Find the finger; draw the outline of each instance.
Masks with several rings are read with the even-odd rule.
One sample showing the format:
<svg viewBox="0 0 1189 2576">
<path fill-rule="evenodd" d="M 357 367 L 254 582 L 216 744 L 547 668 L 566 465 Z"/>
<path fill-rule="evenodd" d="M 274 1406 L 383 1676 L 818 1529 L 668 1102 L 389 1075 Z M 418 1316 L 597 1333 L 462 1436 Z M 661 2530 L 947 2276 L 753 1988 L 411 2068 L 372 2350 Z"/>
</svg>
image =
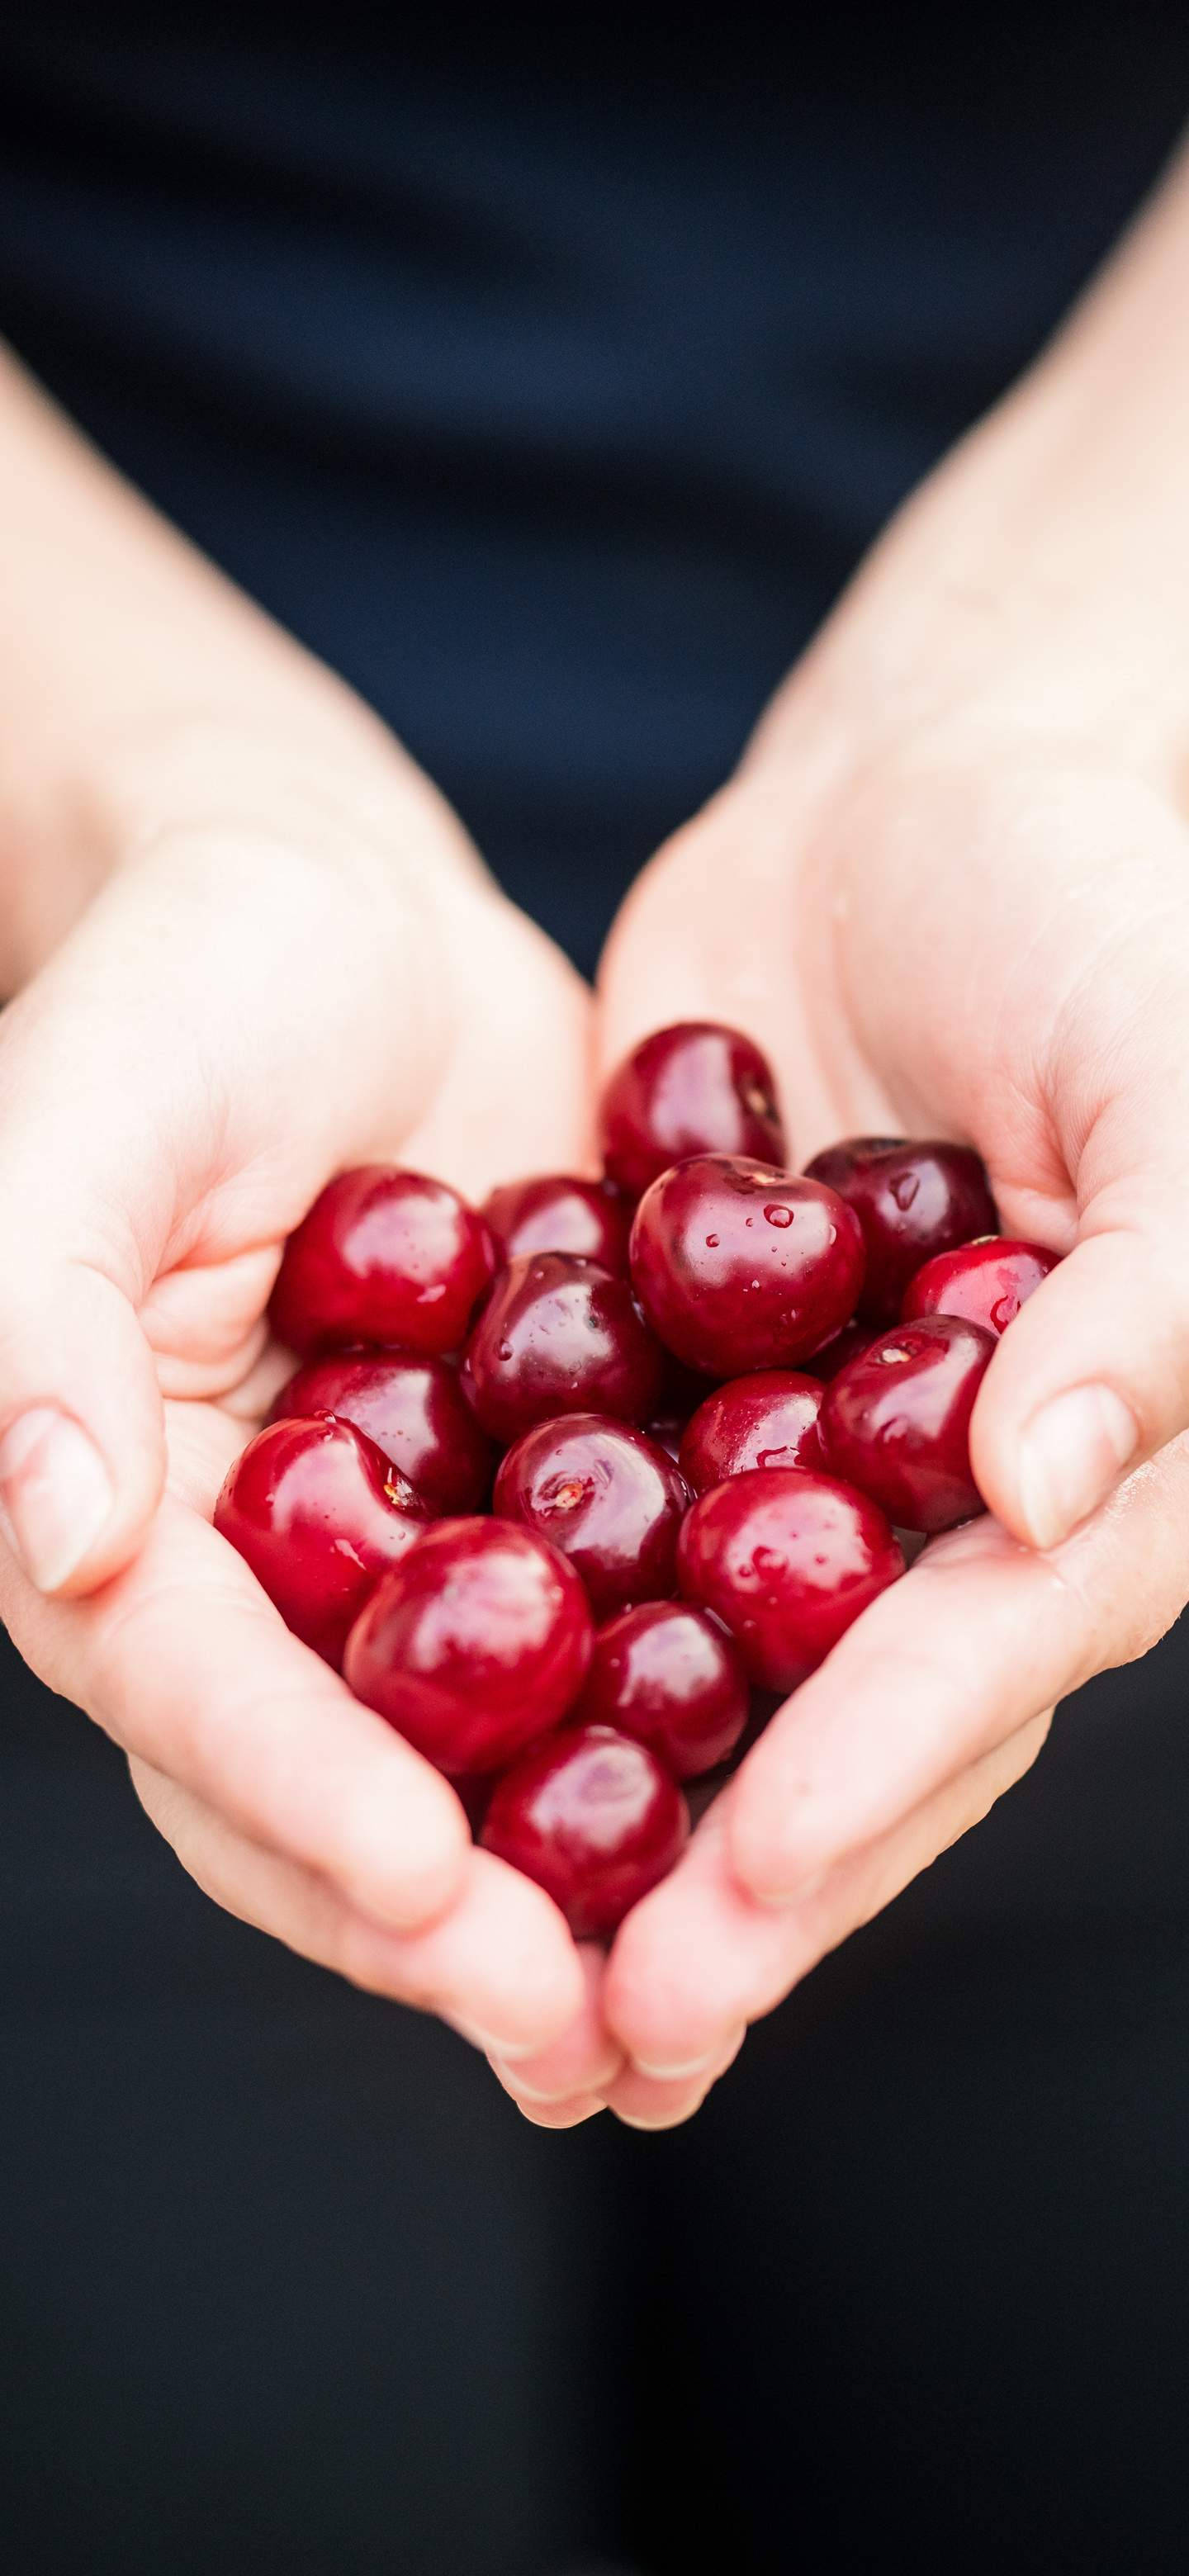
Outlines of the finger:
<svg viewBox="0 0 1189 2576">
<path fill-rule="evenodd" d="M 451 1787 L 391 1729 L 353 1698 L 337 1675 L 289 1633 L 239 1557 L 188 1505 L 168 1495 L 134 1564 L 88 1601 L 47 1602 L 21 1577 L 11 1556 L 0 1549 L 0 1610 L 21 1651 L 44 1681 L 91 1713 L 117 1741 L 221 1811 L 249 1838 L 327 1875 L 358 1908 L 402 1929 L 428 1921 L 450 1903 L 460 1885 L 470 1838 L 461 1806 Z"/>
<path fill-rule="evenodd" d="M 1102 1502 L 1126 1469 L 1154 1453 L 1189 1426 L 1189 1222 L 1184 1185 L 1184 1141 L 1189 1114 L 1189 1062 L 1183 1038 L 1189 971 L 1185 951 L 1185 883 L 1189 838 L 1171 818 L 1147 823 L 1147 840 L 1124 915 L 1116 911 L 1093 953 L 1093 970 L 1054 1011 L 1043 1071 L 1054 1136 L 1075 1188 L 1077 1229 L 1075 1246 L 1021 1312 L 996 1353 L 971 1424 L 976 1479 L 990 1506 L 1018 1536 L 1041 1548 L 1054 1547 Z"/>
<path fill-rule="evenodd" d="M 709 2066 L 701 2070 L 697 2077 L 657 2078 L 644 2074 L 637 2065 L 628 2064 L 607 2093 L 608 2106 L 623 2125 L 645 2131 L 662 2131 L 685 2123 L 700 2109 L 709 2091 L 734 2062 L 746 2038 L 746 2026 L 740 2023 L 713 2054 Z"/>
<path fill-rule="evenodd" d="M 704 1821 L 676 1872 L 627 1919 L 610 1959 L 605 2002 L 608 2022 L 634 2061 L 657 2070 L 714 2059 L 741 2019 L 752 2020 L 770 2011 L 823 1956 L 891 1902 L 939 1854 L 985 1816 L 997 1798 L 1028 1769 L 1042 1746 L 1051 1717 L 1044 1711 L 870 1847 L 854 1854 L 796 1906 L 781 1910 L 760 1906 L 740 1889 L 730 1866 L 727 1837 L 728 1792 Z"/>
<path fill-rule="evenodd" d="M 1183 1440 L 1130 1480 L 1104 1512 L 1051 1555 L 1038 1556 L 986 1517 L 932 1545 L 907 1575 L 864 1613 L 822 1666 L 778 1713 L 743 1765 L 732 1802 L 731 1857 L 741 1885 L 765 1903 L 793 1902 L 805 1883 L 894 1824 L 960 1768 L 1099 1669 L 1143 1653 L 1179 1612 L 1189 1580 L 1189 1550 L 1184 1536 L 1189 1499 L 1189 1444 Z"/>
<path fill-rule="evenodd" d="M 578 1950 L 583 1976 L 583 2007 L 549 2049 L 510 2067 L 493 2057 L 493 2071 L 522 2105 L 559 2104 L 579 2095 L 603 2097 L 623 2067 L 622 2051 L 607 2030 L 601 2014 L 601 1993 L 605 1961 L 602 1950 L 586 1942 Z"/>
<path fill-rule="evenodd" d="M 470 1851 L 455 1904 L 433 1927 L 403 1937 L 386 1930 L 356 1909 L 321 1875 L 250 1842 L 200 1799 L 149 1765 L 134 1759 L 131 1776 L 142 1804 L 192 1877 L 224 1909 L 362 1988 L 444 2016 L 476 2046 L 524 2052 L 545 2049 L 572 2016 L 582 1988 L 579 1964 L 560 1917 L 538 1888 L 480 1849 Z"/>
</svg>

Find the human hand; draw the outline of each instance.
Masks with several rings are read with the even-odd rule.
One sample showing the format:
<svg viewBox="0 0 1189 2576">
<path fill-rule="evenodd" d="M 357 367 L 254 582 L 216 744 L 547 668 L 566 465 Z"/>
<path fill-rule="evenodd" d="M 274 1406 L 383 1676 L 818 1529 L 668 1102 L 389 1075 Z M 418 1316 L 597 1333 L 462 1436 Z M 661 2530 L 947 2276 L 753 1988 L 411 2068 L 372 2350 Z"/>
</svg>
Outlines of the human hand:
<svg viewBox="0 0 1189 2576">
<path fill-rule="evenodd" d="M 649 1028 L 684 1017 L 733 1021 L 755 1034 L 776 1067 L 797 1163 L 848 1132 L 942 1134 L 973 1140 L 986 1159 L 1005 1228 L 1069 1256 L 1022 1311 L 996 1353 L 972 1422 L 973 1461 L 990 1516 L 933 1542 L 778 1714 L 702 1823 L 680 1867 L 621 1927 L 598 1997 L 601 2084 L 572 2040 L 507 2077 L 515 2091 L 528 2074 L 557 2124 L 606 2100 L 660 2126 L 694 2108 L 742 2030 L 982 1815 L 1040 1752 L 1054 1703 L 1095 1672 L 1145 1652 L 1189 1596 L 1189 1245 L 1181 1162 L 1189 1098 L 1189 845 L 1182 816 L 1186 658 L 1162 566 L 1144 586 L 1139 541 L 1125 532 L 1131 488 L 1082 451 L 1087 389 L 1052 401 L 992 425 L 909 507 L 766 717 L 735 781 L 654 860 L 621 914 L 601 974 L 601 1057 L 609 1067 Z"/>
<path fill-rule="evenodd" d="M 538 2047 L 571 2020 L 583 1989 L 579 1960 L 561 1919 L 538 1889 L 472 1844 L 456 1793 L 292 1636 L 208 1517 L 221 1479 L 285 1372 L 263 1317 L 284 1236 L 335 1169 L 396 1157 L 479 1192 L 510 1170 L 569 1166 L 585 1147 L 588 995 L 553 947 L 495 891 L 448 811 L 361 710 L 316 707 L 316 681 L 295 677 L 291 723 L 174 727 L 122 746 L 105 784 L 103 889 L 0 1021 L 0 1219 L 9 1253 L 0 1282 L 0 1476 L 13 1544 L 0 1550 L 0 1612 L 35 1671 L 94 1715 L 127 1750 L 140 1799 L 194 1877 L 227 1908 L 375 1990 L 424 2006 L 511 2049 Z"/>
</svg>

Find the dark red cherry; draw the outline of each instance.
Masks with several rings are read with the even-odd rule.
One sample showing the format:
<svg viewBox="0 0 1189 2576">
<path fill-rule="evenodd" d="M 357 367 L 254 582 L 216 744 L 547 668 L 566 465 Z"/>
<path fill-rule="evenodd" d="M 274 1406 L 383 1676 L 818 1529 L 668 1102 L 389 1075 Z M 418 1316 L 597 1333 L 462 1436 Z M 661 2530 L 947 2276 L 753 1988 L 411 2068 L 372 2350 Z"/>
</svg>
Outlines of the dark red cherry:
<svg viewBox="0 0 1189 2576">
<path fill-rule="evenodd" d="M 662 1380 L 663 1354 L 636 1306 L 628 1282 L 598 1265 L 571 1256 L 545 1254 L 517 1258 L 500 1274 L 467 1346 L 464 1376 L 478 1420 L 494 1439 L 508 1444 L 534 1424 L 565 1413 L 598 1412 L 640 1424 L 653 1412 Z"/>
<path fill-rule="evenodd" d="M 500 1768 L 563 1716 L 581 1689 L 592 1649 L 592 1620 L 581 1582 L 565 1559 L 531 1532 L 494 1518 L 470 1518 L 436 1522 L 369 1600 L 348 1639 L 344 1670 L 351 1689 L 446 1774 L 475 1774 Z"/>
<path fill-rule="evenodd" d="M 891 1328 L 842 1371 L 826 1389 L 821 1420 L 823 1442 L 832 1468 L 871 1495 L 899 1528 L 934 1534 L 984 1510 L 973 1479 L 969 1451 L 969 1422 L 978 1391 L 995 1347 L 995 1335 L 961 1318 L 939 1314 Z"/>
<path fill-rule="evenodd" d="M 494 1453 L 460 1387 L 455 1369 L 442 1358 L 383 1351 L 331 1353 L 300 1368 L 273 1402 L 270 1421 L 326 1411 L 354 1423 L 412 1483 L 431 1513 L 464 1514 L 476 1510 L 488 1499 L 495 1462 Z"/>
<path fill-rule="evenodd" d="M 647 1191 L 635 1215 L 631 1241 L 632 1280 L 649 1321 L 669 1349 L 688 1366 L 723 1380 L 749 1371 L 794 1365 L 826 1342 L 852 1315 L 863 1273 L 863 1244 L 858 1219 L 830 1189 L 762 1165 L 722 1155 L 692 1157 L 663 1174 Z"/>
<path fill-rule="evenodd" d="M 843 1197 L 859 1217 L 866 1246 L 866 1274 L 858 1313 L 879 1324 L 898 1316 L 904 1292 L 913 1273 L 934 1255 L 995 1229 L 998 1221 L 984 1165 L 973 1149 L 947 1142 L 863 1137 L 845 1140 L 814 1157 L 806 1171 Z"/>
<path fill-rule="evenodd" d="M 706 1398 L 688 1423 L 677 1455 L 682 1472 L 695 1495 L 740 1472 L 761 1468 L 825 1468 L 818 1427 L 824 1389 L 817 1379 L 795 1371 L 760 1371 L 732 1380 Z"/>
<path fill-rule="evenodd" d="M 1057 1264 L 1060 1256 L 1035 1243 L 989 1235 L 938 1255 L 924 1265 L 909 1282 L 902 1308 L 903 1319 L 914 1320 L 937 1313 L 959 1316 L 999 1336 L 1015 1318 L 1021 1307 Z"/>
<path fill-rule="evenodd" d="M 604 1183 L 566 1175 L 544 1175 L 506 1184 L 492 1191 L 482 1211 L 502 1260 L 543 1252 L 557 1252 L 594 1260 L 617 1273 L 626 1274 L 631 1207 Z"/>
<path fill-rule="evenodd" d="M 713 1618 L 683 1602 L 651 1601 L 626 1610 L 597 1632 L 591 1666 L 575 1716 L 584 1721 L 608 1725 L 648 1746 L 679 1780 L 700 1776 L 724 1763 L 742 1737 L 750 1713 L 747 1680 L 736 1648 Z"/>
<path fill-rule="evenodd" d="M 806 1371 L 825 1384 L 878 1337 L 877 1328 L 869 1324 L 849 1323 L 804 1364 Z"/>
<path fill-rule="evenodd" d="M 813 1671 L 868 1604 L 903 1572 L 903 1556 L 882 1511 L 863 1493 L 834 1478 L 801 1470 L 752 1470 L 704 1493 L 686 1518 L 679 1544 L 679 1575 L 683 1594 L 721 1619 L 737 1643 L 751 1680 L 764 1689 L 787 1693 Z"/>
<path fill-rule="evenodd" d="M 240 1553 L 292 1632 L 338 1668 L 351 1625 L 381 1575 L 388 1571 L 426 1530 L 429 1522 L 421 1499 L 376 1446 L 350 1423 L 325 1417 L 286 1420 L 259 1432 L 229 1471 L 215 1506 L 214 1526 Z"/>
<path fill-rule="evenodd" d="M 438 1354 L 459 1348 L 495 1269 L 494 1251 L 484 1220 L 445 1184 L 419 1174 L 384 1166 L 367 1166 L 341 1174 L 327 1185 L 287 1243 L 269 1309 L 274 1332 L 284 1345 L 304 1357 L 322 1349 L 367 1343 L 397 1345 L 414 1352 Z"/>
<path fill-rule="evenodd" d="M 506 1455 L 496 1476 L 494 1512 L 533 1529 L 566 1556 L 584 1582 L 597 1621 L 606 1619 L 630 1604 L 661 1598 L 676 1591 L 676 1548 L 681 1519 L 690 1499 L 685 1480 L 666 1452 L 641 1433 L 610 1418 L 590 1413 L 562 1417 L 530 1429 Z"/>
<path fill-rule="evenodd" d="M 543 1887 L 561 1908 L 576 1938 L 607 1938 L 630 1909 L 670 1872 L 688 1835 L 688 1810 L 672 1776 L 646 1746 L 603 1726 L 571 1725 L 527 1754 L 495 1787 L 481 1835 L 483 1845 Z"/>
<path fill-rule="evenodd" d="M 641 1043 L 606 1084 L 601 1105 L 600 1132 L 606 1175 L 631 1198 L 636 1198 L 670 1165 L 688 1155 L 720 1152 L 784 1166 L 787 1150 L 771 1070 L 761 1051 L 744 1034 L 719 1024 L 691 1022 L 660 1029 Z"/>
</svg>

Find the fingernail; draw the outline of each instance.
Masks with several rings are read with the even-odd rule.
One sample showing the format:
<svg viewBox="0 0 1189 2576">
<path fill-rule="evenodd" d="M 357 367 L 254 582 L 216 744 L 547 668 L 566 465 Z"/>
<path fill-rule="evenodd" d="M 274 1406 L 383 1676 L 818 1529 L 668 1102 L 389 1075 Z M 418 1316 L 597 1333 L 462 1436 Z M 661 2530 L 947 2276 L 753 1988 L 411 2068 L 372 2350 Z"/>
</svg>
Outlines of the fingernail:
<svg viewBox="0 0 1189 2576">
<path fill-rule="evenodd" d="M 1138 1427 L 1129 1406 L 1109 1387 L 1088 1384 L 1050 1401 L 1026 1427 L 1021 1440 L 1019 1486 L 1023 1515 L 1033 1544 L 1045 1550 L 1058 1544 L 1105 1499 L 1139 1447 Z"/>
<path fill-rule="evenodd" d="M 652 2080 L 660 2082 L 676 2082 L 690 2080 L 710 2071 L 717 2062 L 718 2052 L 713 2050 L 694 2059 L 677 2064 L 648 2063 L 638 2057 L 633 2057 L 632 2064 L 636 2072 Z"/>
<path fill-rule="evenodd" d="M 114 1494 L 108 1471 L 96 1447 L 78 1423 L 51 1407 L 34 1407 L 18 1418 L 0 1440 L 0 1489 L 19 1557 L 30 1578 L 42 1592 L 53 1593 L 67 1581 L 107 1524 L 113 1508 Z"/>
<path fill-rule="evenodd" d="M 498 2058 L 510 2067 L 540 2053 L 541 2043 L 509 2043 L 498 2035 L 483 2031 L 479 2027 L 452 2014 L 442 2015 L 462 2038 L 488 2056 Z"/>
</svg>

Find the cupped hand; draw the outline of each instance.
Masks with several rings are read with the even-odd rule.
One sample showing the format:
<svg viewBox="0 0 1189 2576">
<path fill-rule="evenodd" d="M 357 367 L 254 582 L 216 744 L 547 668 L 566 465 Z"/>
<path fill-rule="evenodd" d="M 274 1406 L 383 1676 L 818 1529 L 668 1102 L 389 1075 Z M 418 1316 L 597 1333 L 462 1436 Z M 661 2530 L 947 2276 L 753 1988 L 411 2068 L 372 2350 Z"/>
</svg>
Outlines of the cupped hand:
<svg viewBox="0 0 1189 2576">
<path fill-rule="evenodd" d="M 0 1551 L 0 1612 L 35 1671 L 90 1712 L 128 1751 L 139 1797 L 196 1879 L 232 1911 L 375 1990 L 436 2009 L 485 2043 L 536 2051 L 570 2023 L 583 1994 L 581 1964 L 560 1917 L 537 1889 L 472 1844 L 455 1792 L 289 1633 L 208 1516 L 225 1469 L 260 1417 L 286 1365 L 268 1343 L 265 1311 L 284 1236 L 334 1170 L 369 1159 L 398 1158 L 477 1192 L 515 1171 L 570 1166 L 586 1149 L 588 995 L 553 947 L 496 892 L 446 808 L 360 712 L 305 749 L 299 698 L 288 735 L 186 732 L 125 753 L 104 826 L 110 837 L 105 886 L 0 1024 L 0 1479 L 10 1544 Z"/>
<path fill-rule="evenodd" d="M 649 1028 L 687 1016 L 737 1022 L 761 1040 L 778 1073 L 796 1164 L 846 1133 L 939 1134 L 972 1141 L 986 1158 L 1005 1229 L 1068 1255 L 1019 1315 L 996 1353 L 973 1419 L 973 1460 L 990 1515 L 931 1544 L 779 1713 L 702 1823 L 679 1869 L 621 1927 L 599 1994 L 604 2082 L 587 2083 L 596 2058 L 549 2051 L 531 2069 L 555 2123 L 567 2116 L 561 2082 L 572 2073 L 580 2114 L 594 2097 L 661 2125 L 694 2107 L 747 2024 L 974 1823 L 1040 1752 L 1054 1703 L 1095 1672 L 1144 1653 L 1189 1597 L 1189 1221 L 1182 1175 L 1189 1102 L 1189 844 L 1181 814 L 1184 739 L 1157 692 L 1146 699 L 1128 675 L 1128 636 L 1087 635 L 1063 592 L 947 582 L 947 550 L 928 515 L 892 538 L 767 716 L 735 781 L 653 861 L 620 915 L 601 974 L 601 1054 L 609 1066 Z"/>
</svg>

